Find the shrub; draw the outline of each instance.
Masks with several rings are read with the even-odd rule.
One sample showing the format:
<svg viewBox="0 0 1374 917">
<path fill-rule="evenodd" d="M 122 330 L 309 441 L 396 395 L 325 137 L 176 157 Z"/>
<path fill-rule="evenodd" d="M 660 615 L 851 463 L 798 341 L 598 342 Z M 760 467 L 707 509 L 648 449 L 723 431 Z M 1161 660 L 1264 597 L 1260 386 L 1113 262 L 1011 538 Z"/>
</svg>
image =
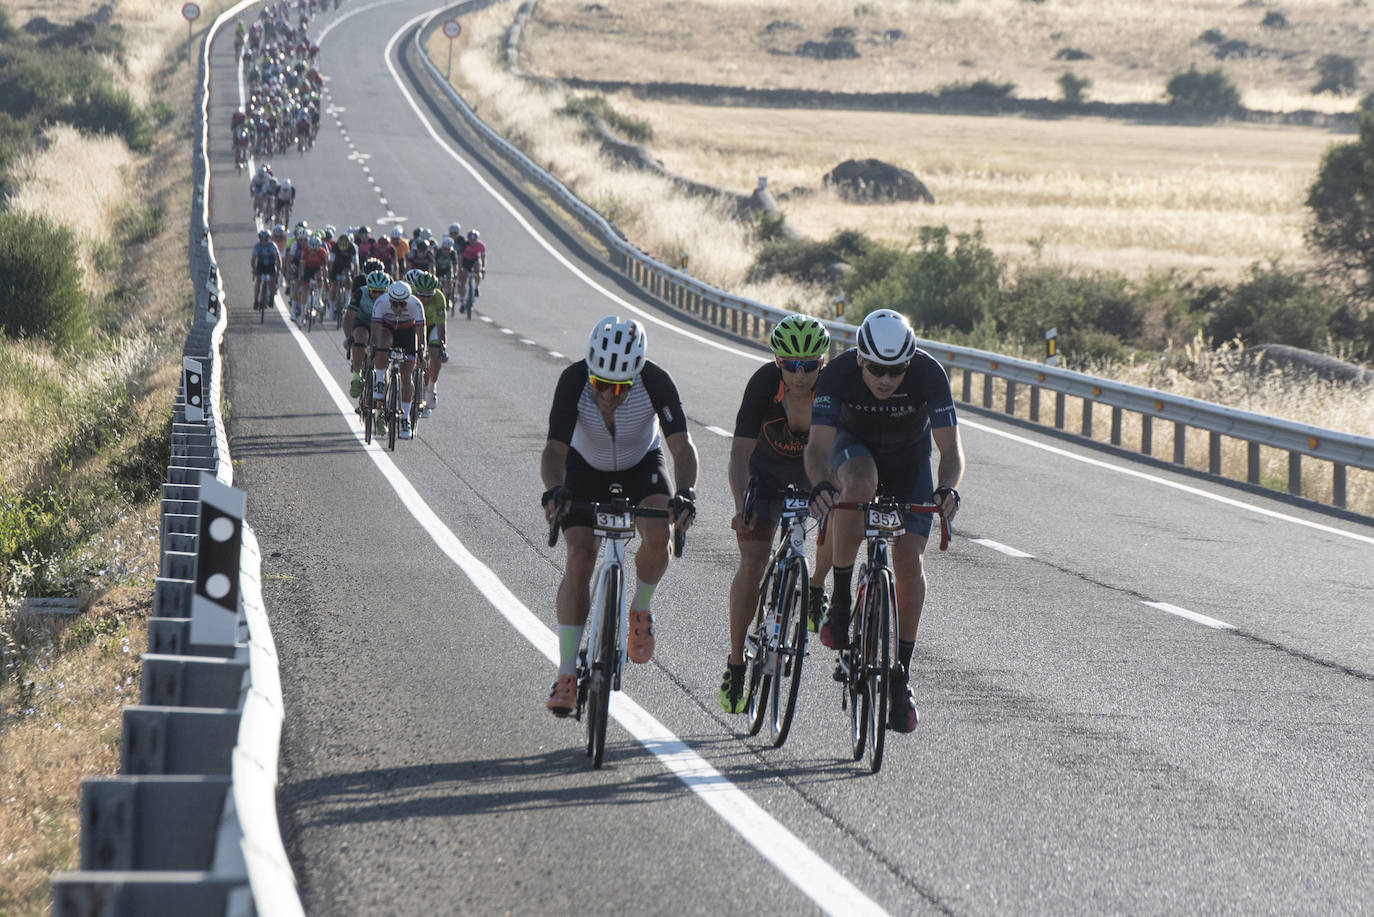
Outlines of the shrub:
<svg viewBox="0 0 1374 917">
<path fill-rule="evenodd" d="M 69 229 L 55 225 L 43 218 L 13 212 L 0 214 L 0 331 L 12 337 L 27 336 L 42 338 L 63 349 L 83 342 L 87 329 L 85 297 L 80 287 L 80 272 L 74 260 L 61 254 L 75 250 L 76 241 Z"/>
<path fill-rule="evenodd" d="M 60 112 L 61 118 L 81 130 L 119 135 L 132 150 L 144 152 L 150 149 L 154 138 L 152 123 L 146 114 L 139 109 L 127 92 L 116 90 L 106 85 L 98 85 L 78 94 L 71 104 Z"/>
<path fill-rule="evenodd" d="M 1092 60 L 1094 56 L 1090 53 L 1073 47 L 1063 47 L 1058 50 L 1054 56 L 1055 60 L 1073 61 Z"/>
<path fill-rule="evenodd" d="M 1219 29 L 1209 29 L 1201 33 L 1198 40 L 1202 43 L 1216 45 L 1224 41 L 1224 35 Z"/>
<path fill-rule="evenodd" d="M 1364 112 L 1358 118 L 1359 139 L 1355 142 L 1333 145 L 1324 152 L 1315 180 L 1308 190 L 1306 204 L 1312 216 L 1305 237 L 1308 245 L 1323 263 L 1334 283 L 1366 303 L 1374 303 L 1374 245 L 1369 244 L 1374 235 L 1374 112 Z"/>
<path fill-rule="evenodd" d="M 653 139 L 654 133 L 652 126 L 647 120 L 637 119 L 626 116 L 612 108 L 604 97 L 599 95 L 572 97 L 558 113 L 572 117 L 584 117 L 595 115 L 601 118 L 609 128 L 637 143 L 644 143 Z"/>
<path fill-rule="evenodd" d="M 1061 349 L 1076 360 L 1092 352 L 1095 359 L 1100 359 L 1121 346 L 1122 340 L 1138 340 L 1144 323 L 1144 310 L 1125 275 L 1106 272 L 1076 275 L 1058 266 L 1036 265 L 1021 271 L 1005 294 L 997 318 L 1005 332 L 1028 346 L 1043 340 L 1044 332 L 1051 328 L 1058 328 Z"/>
<path fill-rule="evenodd" d="M 1355 59 L 1343 55 L 1333 54 L 1325 54 L 1317 60 L 1316 65 L 1320 78 L 1310 91 L 1314 94 L 1328 92 L 1338 95 L 1346 95 L 1356 91 L 1359 79 L 1359 65 Z"/>
<path fill-rule="evenodd" d="M 0 5 L 0 42 L 8 42 L 13 40 L 18 36 L 18 32 L 13 25 L 9 10 L 5 7 Z"/>
<path fill-rule="evenodd" d="M 746 276 L 749 282 L 759 282 L 781 274 L 804 281 L 824 282 L 831 265 L 837 262 L 855 262 L 881 247 L 857 230 L 843 230 L 824 242 L 801 240 L 779 239 L 766 244 Z"/>
<path fill-rule="evenodd" d="M 1231 289 L 1207 318 L 1206 332 L 1215 342 L 1240 338 L 1245 344 L 1277 343 L 1314 350 L 1327 348 L 1331 322 L 1340 307 L 1339 301 L 1328 292 L 1309 283 L 1299 275 L 1286 270 L 1275 260 L 1266 265 L 1252 264 L 1247 278 Z"/>
<path fill-rule="evenodd" d="M 110 56 L 122 64 L 125 62 L 126 51 L 123 26 L 87 20 L 78 20 L 70 25 L 60 28 L 39 40 L 36 46 L 41 50 L 70 49 L 84 55 L 99 55 Z"/>
<path fill-rule="evenodd" d="M 1057 81 L 1065 103 L 1072 105 L 1081 105 L 1087 100 L 1086 92 L 1092 85 L 1092 81 L 1087 78 L 1078 76 L 1071 71 L 1067 71 L 1059 77 Z"/>
<path fill-rule="evenodd" d="M 969 332 L 996 312 L 999 304 L 1002 267 L 995 254 L 986 246 L 981 226 L 975 232 L 956 235 L 952 250 L 947 226 L 927 226 L 920 229 L 919 250 L 898 254 L 882 279 L 860 286 L 853 295 L 853 301 L 860 317 L 878 308 L 892 308 L 907 314 L 915 327 L 928 330 L 946 328 Z M 873 265 L 865 265 L 866 273 Z"/>
<path fill-rule="evenodd" d="M 1261 23 L 1263 27 L 1279 29 L 1287 28 L 1288 22 L 1285 15 L 1281 11 L 1271 10 L 1266 13 Z"/>
<path fill-rule="evenodd" d="M 1362 97 L 1357 108 L 1358 112 L 1374 112 L 1374 90 Z"/>
<path fill-rule="evenodd" d="M 1166 87 L 1166 94 L 1171 104 L 1214 109 L 1234 109 L 1240 107 L 1240 92 L 1221 70 L 1202 72 L 1191 66 L 1188 71 L 1177 74 L 1170 79 Z"/>
<path fill-rule="evenodd" d="M 156 238 L 161 230 L 164 213 L 162 205 L 137 203 L 129 206 L 121 212 L 116 221 L 114 235 L 122 246 L 144 244 Z"/>
<path fill-rule="evenodd" d="M 958 82 L 945 85 L 939 88 L 938 95 L 942 96 L 961 95 L 970 95 L 988 98 L 1001 98 L 1010 96 L 1014 91 L 1016 87 L 1015 83 L 1000 83 L 984 78 L 971 83 Z"/>
</svg>

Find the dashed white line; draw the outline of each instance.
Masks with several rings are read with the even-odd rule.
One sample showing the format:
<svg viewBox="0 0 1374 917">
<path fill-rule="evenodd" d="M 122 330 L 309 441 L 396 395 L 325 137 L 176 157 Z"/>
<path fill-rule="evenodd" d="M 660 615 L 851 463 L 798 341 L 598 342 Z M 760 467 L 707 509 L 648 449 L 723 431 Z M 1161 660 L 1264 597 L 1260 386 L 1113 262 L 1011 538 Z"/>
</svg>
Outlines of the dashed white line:
<svg viewBox="0 0 1374 917">
<path fill-rule="evenodd" d="M 553 358 L 558 359 L 566 359 L 565 355 L 559 352 L 555 351 L 547 351 L 548 355 Z"/>
<path fill-rule="evenodd" d="M 1222 630 L 1236 630 L 1235 626 L 1217 619 L 1191 611 L 1169 603 L 1144 601 L 1142 604 L 1198 623 L 1213 629 Z"/>
<path fill-rule="evenodd" d="M 1032 558 L 1033 555 L 1019 550 L 990 539 L 979 538 L 968 540 L 975 543 L 1015 558 Z"/>
<path fill-rule="evenodd" d="M 714 425 L 707 425 L 705 429 L 720 436 L 729 438 L 733 435 L 731 432 Z"/>
</svg>

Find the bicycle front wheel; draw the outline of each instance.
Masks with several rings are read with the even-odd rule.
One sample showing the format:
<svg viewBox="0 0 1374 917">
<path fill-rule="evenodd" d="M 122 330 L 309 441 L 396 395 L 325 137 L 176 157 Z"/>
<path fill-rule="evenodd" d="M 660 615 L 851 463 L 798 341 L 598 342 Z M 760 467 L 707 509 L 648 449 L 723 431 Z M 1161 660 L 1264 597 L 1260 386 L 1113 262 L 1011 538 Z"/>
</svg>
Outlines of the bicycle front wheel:
<svg viewBox="0 0 1374 917">
<path fill-rule="evenodd" d="M 868 714 L 868 761 L 871 772 L 877 773 L 881 768 L 884 751 L 890 693 L 890 665 L 892 618 L 895 611 L 895 594 L 891 571 L 885 568 L 878 570 L 868 592 L 868 610 L 863 639 L 863 654 L 867 693 L 869 697 Z"/>
<path fill-rule="evenodd" d="M 591 651 L 588 698 L 588 724 L 587 754 L 592 757 L 593 768 L 599 768 L 603 761 L 610 695 L 613 690 L 615 671 L 618 660 L 617 633 L 620 615 L 619 602 L 621 594 L 621 571 L 614 567 L 607 573 L 602 607 L 600 611 L 597 632 L 591 635 L 590 645 Z"/>
<path fill-rule="evenodd" d="M 780 596 L 781 612 L 777 651 L 777 664 L 773 673 L 772 702 L 773 713 L 770 730 L 774 747 L 781 747 L 787 739 L 793 719 L 807 643 L 806 619 L 809 578 L 805 559 L 798 557 L 789 564 L 783 580 Z"/>
<path fill-rule="evenodd" d="M 776 654 L 772 653 L 770 627 L 776 579 L 776 566 L 770 562 L 760 585 L 755 615 L 746 638 L 745 654 L 747 699 L 746 706 L 750 735 L 758 734 L 766 717 L 772 682 L 771 666 Z"/>
<path fill-rule="evenodd" d="M 387 428 L 388 450 L 395 451 L 396 441 L 401 414 L 399 405 L 400 391 L 400 384 L 399 373 L 394 367 L 388 372 L 386 394 L 384 403 L 387 422 Z"/>
<path fill-rule="evenodd" d="M 369 365 L 363 376 L 364 389 L 361 402 L 364 431 L 364 441 L 366 446 L 372 442 L 375 420 L 375 405 L 373 395 L 375 391 L 375 368 Z"/>
</svg>

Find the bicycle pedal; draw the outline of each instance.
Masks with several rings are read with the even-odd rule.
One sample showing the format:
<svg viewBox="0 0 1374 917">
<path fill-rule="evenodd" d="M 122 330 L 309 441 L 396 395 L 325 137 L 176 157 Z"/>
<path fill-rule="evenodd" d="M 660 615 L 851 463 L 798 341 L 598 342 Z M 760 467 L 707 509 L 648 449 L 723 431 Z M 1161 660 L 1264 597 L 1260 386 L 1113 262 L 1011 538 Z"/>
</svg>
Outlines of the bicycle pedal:
<svg viewBox="0 0 1374 917">
<path fill-rule="evenodd" d="M 841 663 L 837 661 L 832 673 L 832 679 L 839 683 L 844 683 L 848 680 L 846 671 Z"/>
</svg>

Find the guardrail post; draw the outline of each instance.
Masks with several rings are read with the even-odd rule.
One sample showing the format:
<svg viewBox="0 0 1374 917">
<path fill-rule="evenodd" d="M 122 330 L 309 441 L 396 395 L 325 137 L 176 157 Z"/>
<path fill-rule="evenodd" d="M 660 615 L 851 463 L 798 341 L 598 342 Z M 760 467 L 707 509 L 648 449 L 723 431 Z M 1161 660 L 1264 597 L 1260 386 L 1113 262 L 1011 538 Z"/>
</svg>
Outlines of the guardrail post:
<svg viewBox="0 0 1374 917">
<path fill-rule="evenodd" d="M 1083 402 L 1081 432 L 1084 437 L 1091 437 L 1093 426 L 1093 403 L 1089 398 L 1084 397 Z"/>
<path fill-rule="evenodd" d="M 1221 473 L 1222 460 L 1221 449 L 1221 435 L 1215 431 L 1209 431 L 1209 473 L 1216 475 Z"/>
<path fill-rule="evenodd" d="M 961 400 L 966 403 L 971 403 L 971 395 L 972 373 L 967 370 L 961 370 L 962 391 Z"/>
<path fill-rule="evenodd" d="M 1180 421 L 1174 422 L 1174 455 L 1173 460 L 1175 464 L 1186 465 L 1186 425 Z"/>
<path fill-rule="evenodd" d="M 1346 508 L 1346 466 L 1341 463 L 1333 463 L 1333 504 L 1342 509 Z"/>
<path fill-rule="evenodd" d="M 1030 420 L 1035 423 L 1039 423 L 1041 389 L 1037 386 L 1032 386 L 1030 394 Z"/>
<path fill-rule="evenodd" d="M 991 373 L 983 373 L 983 392 L 982 399 L 984 408 L 991 409 L 993 401 L 993 382 L 994 378 Z"/>
<path fill-rule="evenodd" d="M 1256 442 L 1252 441 L 1247 443 L 1247 482 L 1253 484 L 1260 484 L 1260 444 Z"/>
<path fill-rule="evenodd" d="M 1120 446 L 1122 438 L 1122 409 L 1118 406 L 1113 406 L 1111 416 L 1111 444 L 1115 446 Z"/>
<path fill-rule="evenodd" d="M 1302 458 L 1301 454 L 1297 452 L 1289 452 L 1289 473 L 1288 492 L 1291 494 L 1301 496 L 1302 492 L 1302 472 L 1301 468 Z"/>
<path fill-rule="evenodd" d="M 1065 424 L 1066 402 L 1066 396 L 1064 392 L 1056 392 L 1055 403 L 1055 428 L 1063 430 Z"/>
<path fill-rule="evenodd" d="M 1146 414 L 1141 414 L 1141 438 L 1140 453 L 1152 457 L 1153 449 L 1153 443 L 1152 428 L 1153 416 Z"/>
</svg>

